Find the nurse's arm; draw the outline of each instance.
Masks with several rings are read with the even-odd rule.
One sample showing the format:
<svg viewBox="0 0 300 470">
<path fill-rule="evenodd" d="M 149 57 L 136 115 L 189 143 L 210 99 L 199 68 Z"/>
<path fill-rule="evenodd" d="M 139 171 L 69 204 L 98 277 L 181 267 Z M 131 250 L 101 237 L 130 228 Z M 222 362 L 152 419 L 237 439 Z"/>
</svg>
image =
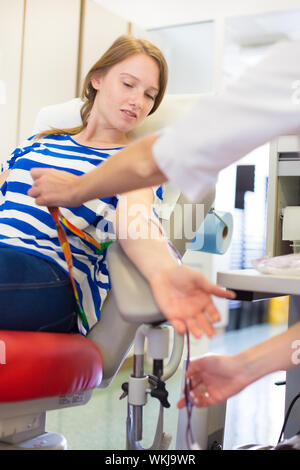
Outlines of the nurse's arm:
<svg viewBox="0 0 300 470">
<path fill-rule="evenodd" d="M 131 144 L 127 147 L 109 158 L 103 163 L 87 174 L 80 176 L 76 176 L 69 173 L 53 169 L 47 169 L 35 168 L 30 171 L 34 182 L 32 187 L 27 194 L 35 198 L 38 205 L 55 206 L 69 206 L 74 207 L 79 206 L 85 202 L 96 198 L 100 198 L 122 193 L 133 190 L 160 184 L 167 181 L 167 177 L 163 174 L 156 163 L 152 153 L 152 147 L 158 136 L 147 136 Z"/>
</svg>

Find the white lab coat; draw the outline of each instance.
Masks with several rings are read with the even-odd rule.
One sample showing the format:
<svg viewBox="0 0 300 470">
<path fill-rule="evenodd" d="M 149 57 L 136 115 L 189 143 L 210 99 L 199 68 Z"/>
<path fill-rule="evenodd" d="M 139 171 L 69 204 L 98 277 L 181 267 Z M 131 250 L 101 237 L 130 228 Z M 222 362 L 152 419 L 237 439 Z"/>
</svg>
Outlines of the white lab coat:
<svg viewBox="0 0 300 470">
<path fill-rule="evenodd" d="M 201 98 L 190 113 L 165 130 L 153 147 L 154 156 L 158 165 L 165 175 L 192 201 L 199 201 L 216 182 L 219 171 L 250 152 L 257 147 L 280 135 L 293 134 L 300 134 L 300 42 L 290 42 L 286 41 L 277 45 L 267 57 L 255 67 L 248 69 L 244 75 L 219 95 Z"/>
</svg>

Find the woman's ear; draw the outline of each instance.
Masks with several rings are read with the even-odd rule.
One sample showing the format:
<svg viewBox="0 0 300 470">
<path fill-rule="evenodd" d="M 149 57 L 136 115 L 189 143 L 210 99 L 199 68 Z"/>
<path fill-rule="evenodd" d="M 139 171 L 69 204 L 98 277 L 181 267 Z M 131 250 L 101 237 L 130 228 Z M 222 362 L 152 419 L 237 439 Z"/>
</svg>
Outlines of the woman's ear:
<svg viewBox="0 0 300 470">
<path fill-rule="evenodd" d="M 93 75 L 91 79 L 91 83 L 93 87 L 95 90 L 99 90 L 100 88 L 101 83 L 102 79 L 101 75 L 95 75 L 97 74 Z"/>
</svg>

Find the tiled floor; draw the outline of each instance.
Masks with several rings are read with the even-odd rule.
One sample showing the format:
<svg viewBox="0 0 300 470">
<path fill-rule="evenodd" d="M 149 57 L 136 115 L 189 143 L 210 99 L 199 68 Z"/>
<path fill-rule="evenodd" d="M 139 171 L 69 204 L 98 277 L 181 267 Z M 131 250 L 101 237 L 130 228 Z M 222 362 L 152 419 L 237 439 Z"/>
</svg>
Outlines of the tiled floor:
<svg viewBox="0 0 300 470">
<path fill-rule="evenodd" d="M 122 369 L 109 388 L 95 390 L 88 405 L 56 411 L 52 411 L 47 414 L 47 429 L 62 434 L 68 439 L 68 449 L 87 449 L 120 450 L 125 448 L 125 436 L 126 400 L 118 400 L 121 393 L 121 384 L 127 380 L 130 370 Z M 229 450 L 236 446 L 253 442 L 264 444 L 276 444 L 283 421 L 284 405 L 284 386 L 273 385 L 275 381 L 284 378 L 284 373 L 280 372 L 266 377 L 253 384 L 239 394 L 228 401 L 227 409 L 224 448 Z M 209 349 L 214 352 L 223 353 L 235 353 L 282 331 L 286 327 L 263 324 L 238 331 L 219 335 L 210 342 Z M 173 435 L 170 449 L 175 449 L 177 421 L 178 417 L 176 403 L 180 395 L 180 388 L 182 371 L 180 368 L 168 382 L 169 400 L 172 405 L 165 413 L 165 431 Z M 151 398 L 144 410 L 144 439 L 142 443 L 144 447 L 149 447 L 152 442 L 158 411 L 158 402 Z M 198 355 L 194 346 L 192 356 Z"/>
</svg>

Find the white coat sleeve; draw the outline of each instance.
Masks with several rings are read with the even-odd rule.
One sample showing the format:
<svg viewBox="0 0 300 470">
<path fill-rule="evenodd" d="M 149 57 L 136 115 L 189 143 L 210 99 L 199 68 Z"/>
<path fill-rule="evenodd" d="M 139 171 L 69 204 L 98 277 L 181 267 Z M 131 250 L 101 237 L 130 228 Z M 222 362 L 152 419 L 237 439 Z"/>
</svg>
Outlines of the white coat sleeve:
<svg viewBox="0 0 300 470">
<path fill-rule="evenodd" d="M 216 182 L 219 171 L 228 166 L 254 149 L 279 135 L 300 134 L 300 41 L 279 43 L 266 58 L 255 67 L 248 69 L 244 75 L 219 95 L 201 98 L 192 111 L 165 131 L 153 146 L 154 157 L 159 167 L 169 180 L 176 184 L 190 201 L 200 201 Z"/>
</svg>

